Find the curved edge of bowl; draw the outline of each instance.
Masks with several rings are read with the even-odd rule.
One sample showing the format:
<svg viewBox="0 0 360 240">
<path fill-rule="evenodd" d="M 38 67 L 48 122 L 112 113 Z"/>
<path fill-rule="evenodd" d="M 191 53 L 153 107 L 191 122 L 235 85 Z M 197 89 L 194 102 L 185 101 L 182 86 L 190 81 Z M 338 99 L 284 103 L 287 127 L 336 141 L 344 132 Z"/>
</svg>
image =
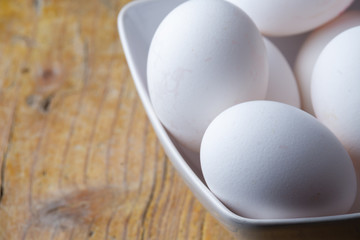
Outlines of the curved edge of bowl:
<svg viewBox="0 0 360 240">
<path fill-rule="evenodd" d="M 274 236 L 280 236 L 284 239 L 308 239 L 307 236 L 311 238 L 324 231 L 330 232 L 328 238 L 340 234 L 347 234 L 351 233 L 357 240 L 360 235 L 360 229 L 358 230 L 360 223 L 360 213 L 347 214 L 334 216 L 315 217 L 309 218 L 281 219 L 251 219 L 239 216 L 232 212 L 216 198 L 189 166 L 181 155 L 157 117 L 152 107 L 146 87 L 146 79 L 140 74 L 140 70 L 134 60 L 134 56 L 128 41 L 128 30 L 126 26 L 126 20 L 128 12 L 144 3 L 155 2 L 159 0 L 138 0 L 126 4 L 121 10 L 118 16 L 118 29 L 125 56 L 138 93 L 150 121 L 170 161 L 180 175 L 193 193 L 209 212 L 237 236 L 245 236 L 250 239 L 257 239 L 266 237 L 272 239 L 280 239 Z"/>
</svg>

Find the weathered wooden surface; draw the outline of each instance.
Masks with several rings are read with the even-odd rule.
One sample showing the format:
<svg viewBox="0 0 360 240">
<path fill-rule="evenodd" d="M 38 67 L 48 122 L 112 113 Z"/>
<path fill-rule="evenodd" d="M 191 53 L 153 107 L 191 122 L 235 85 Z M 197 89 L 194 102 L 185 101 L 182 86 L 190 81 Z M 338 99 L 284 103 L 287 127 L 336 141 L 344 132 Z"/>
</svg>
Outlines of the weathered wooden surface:
<svg viewBox="0 0 360 240">
<path fill-rule="evenodd" d="M 158 142 L 137 95 L 120 45 L 116 24 L 117 13 L 128 0 L 0 0 L 0 165 L 1 169 L 0 222 L 0 239 L 199 239 L 231 239 L 230 234 L 205 210 L 188 189 L 172 167 Z"/>
</svg>

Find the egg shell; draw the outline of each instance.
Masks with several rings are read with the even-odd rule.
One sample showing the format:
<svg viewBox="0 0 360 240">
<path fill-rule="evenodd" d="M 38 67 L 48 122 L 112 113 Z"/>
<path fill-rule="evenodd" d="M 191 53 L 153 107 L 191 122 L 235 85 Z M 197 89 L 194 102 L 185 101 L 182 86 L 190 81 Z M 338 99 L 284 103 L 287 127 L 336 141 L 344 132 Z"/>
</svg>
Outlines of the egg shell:
<svg viewBox="0 0 360 240">
<path fill-rule="evenodd" d="M 337 136 L 348 151 L 353 161 L 358 173 L 359 183 L 360 184 L 360 85 L 360 26 L 349 29 L 341 33 L 332 40 L 324 49 L 320 55 L 314 69 L 311 87 L 311 94 L 316 117 L 330 129 Z M 360 212 L 360 194 L 356 201 L 356 210 Z"/>
<path fill-rule="evenodd" d="M 257 99 L 264 99 L 266 94 L 268 77 L 268 65 L 266 59 L 266 50 L 262 37 L 251 19 L 241 10 L 228 2 L 216 0 L 194 0 L 183 3 L 167 15 L 158 28 L 151 43 L 148 59 L 147 72 L 149 92 L 152 104 L 157 115 L 164 126 L 177 141 L 195 152 L 199 152 L 202 137 L 209 123 L 221 112 L 227 108 L 240 102 Z"/>
<path fill-rule="evenodd" d="M 242 9 L 251 17 L 263 34 L 270 36 L 287 36 L 302 33 L 316 28 L 336 17 L 346 9 L 354 0 L 289 0 L 271 0 L 266 1 L 262 0 L 228 0 Z"/>
<path fill-rule="evenodd" d="M 356 186 L 356 178 L 353 165 L 345 149 L 331 131 L 312 116 L 301 110 L 286 104 L 269 101 L 250 101 L 232 107 L 223 112 L 209 125 L 202 142 L 200 155 L 203 174 L 209 188 L 226 206 L 239 215 L 251 218 L 268 219 L 275 219 L 309 217 L 343 214 L 349 210 L 355 198 Z"/>
<path fill-rule="evenodd" d="M 298 88 L 297 83 L 291 68 L 283 55 L 277 47 L 268 39 L 264 38 L 264 40 L 267 52 L 267 56 L 269 67 L 269 76 L 267 93 L 265 99 L 268 100 L 276 101 L 288 104 L 298 108 L 300 107 L 300 100 Z"/>
<path fill-rule="evenodd" d="M 299 86 L 301 96 L 302 104 L 303 109 L 309 113 L 314 114 L 313 107 L 311 101 L 311 89 L 310 91 L 312 73 L 316 62 L 321 52 L 328 43 L 336 36 L 342 32 L 352 27 L 360 25 L 360 11 L 350 11 L 345 13 L 318 29 L 311 33 L 303 44 L 299 52 L 295 63 L 294 70 Z"/>
</svg>

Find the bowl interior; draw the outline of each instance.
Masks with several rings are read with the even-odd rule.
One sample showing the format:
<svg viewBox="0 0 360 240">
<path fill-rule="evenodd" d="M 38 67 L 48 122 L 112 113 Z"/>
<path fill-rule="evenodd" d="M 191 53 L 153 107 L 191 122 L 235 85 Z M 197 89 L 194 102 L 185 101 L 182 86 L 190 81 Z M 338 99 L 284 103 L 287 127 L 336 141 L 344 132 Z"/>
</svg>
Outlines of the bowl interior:
<svg viewBox="0 0 360 240">
<path fill-rule="evenodd" d="M 169 158 L 176 169 L 196 196 L 211 213 L 225 224 L 235 226 L 239 224 L 248 224 L 257 226 L 306 223 L 328 221 L 338 221 L 345 220 L 349 218 L 360 218 L 360 213 L 326 217 L 307 218 L 297 219 L 278 219 L 274 220 L 270 219 L 249 219 L 236 215 L 226 208 L 207 188 L 201 172 L 200 166 L 199 155 L 188 151 L 180 146 L 165 130 L 157 118 L 152 108 L 147 90 L 146 65 L 149 47 L 153 36 L 158 26 L 164 17 L 174 8 L 187 0 L 138 0 L 130 3 L 123 8 L 119 15 L 118 22 L 120 37 L 128 63 L 131 72 L 139 95 L 150 120 Z M 291 65 L 293 64 L 298 50 L 307 35 L 304 34 L 285 38 L 269 38 L 273 43 L 278 46 Z"/>
<path fill-rule="evenodd" d="M 129 52 L 131 52 L 133 62 L 137 72 L 139 72 L 142 83 L 147 90 L 146 77 L 146 64 L 149 47 L 153 36 L 159 24 L 168 13 L 178 5 L 186 1 L 187 0 L 158 1 L 151 1 L 138 0 L 127 6 L 126 12 L 123 19 L 123 26 L 125 27 Z"/>
</svg>

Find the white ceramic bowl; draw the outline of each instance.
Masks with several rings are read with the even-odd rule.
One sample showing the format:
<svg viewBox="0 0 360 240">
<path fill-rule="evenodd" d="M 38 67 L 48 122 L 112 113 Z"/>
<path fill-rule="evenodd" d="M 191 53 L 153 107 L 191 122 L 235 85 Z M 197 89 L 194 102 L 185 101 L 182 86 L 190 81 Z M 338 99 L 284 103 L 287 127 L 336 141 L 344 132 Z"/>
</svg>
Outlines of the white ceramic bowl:
<svg viewBox="0 0 360 240">
<path fill-rule="evenodd" d="M 118 26 L 121 40 L 127 61 L 140 98 L 156 133 L 167 155 L 175 168 L 198 199 L 214 217 L 218 219 L 230 232 L 242 239 L 360 239 L 360 213 L 347 214 L 343 215 L 324 217 L 289 219 L 251 219 L 240 216 L 233 213 L 216 198 L 209 190 L 204 182 L 199 164 L 198 155 L 187 152 L 176 143 L 168 134 L 155 114 L 150 101 L 147 87 L 146 72 L 146 65 L 149 46 L 154 33 L 157 27 L 165 16 L 174 8 L 187 0 L 137 0 L 130 3 L 123 7 L 118 17 Z M 272 39 L 279 48 L 283 50 L 290 63 L 294 61 L 294 55 L 306 35 L 302 35 L 288 38 Z"/>
</svg>

